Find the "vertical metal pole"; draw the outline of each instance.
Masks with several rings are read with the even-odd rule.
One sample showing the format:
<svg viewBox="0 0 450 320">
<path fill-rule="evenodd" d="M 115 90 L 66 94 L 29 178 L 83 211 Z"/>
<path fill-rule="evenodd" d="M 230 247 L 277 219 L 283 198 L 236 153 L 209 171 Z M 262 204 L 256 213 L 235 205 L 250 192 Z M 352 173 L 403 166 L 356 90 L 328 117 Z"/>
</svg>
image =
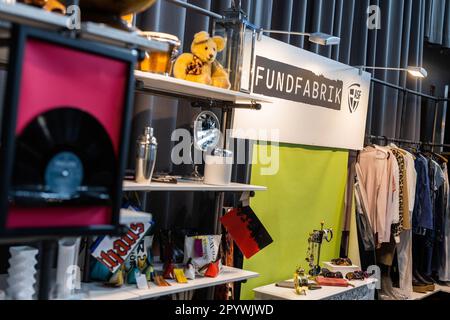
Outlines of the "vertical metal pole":
<svg viewBox="0 0 450 320">
<path fill-rule="evenodd" d="M 215 192 L 215 203 L 214 216 L 214 220 L 213 233 L 216 235 L 221 234 L 221 224 L 220 219 L 222 215 L 224 200 L 224 192 Z M 215 287 L 212 287 L 207 289 L 207 299 L 210 300 L 214 300 L 215 292 Z"/>
<path fill-rule="evenodd" d="M 214 221 L 215 223 L 214 228 L 214 232 L 216 235 L 221 233 L 221 224 L 220 219 L 222 216 L 223 209 L 224 203 L 224 192 L 216 192 L 215 197 L 215 202 Z"/>
<path fill-rule="evenodd" d="M 82 280 L 85 284 L 90 282 L 90 265 L 91 257 L 90 248 L 93 242 L 92 237 L 87 236 L 89 237 L 86 237 L 84 242 L 85 246 L 84 251 L 85 257 L 84 255 L 83 274 Z"/>
<path fill-rule="evenodd" d="M 50 296 L 51 282 L 51 276 L 52 268 L 54 263 L 54 259 L 56 252 L 57 245 L 55 240 L 46 240 L 42 242 L 40 260 L 39 286 L 38 297 L 39 300 L 49 300 Z"/>
<path fill-rule="evenodd" d="M 435 144 L 436 139 L 437 123 L 439 107 L 439 101 L 435 100 L 434 103 L 435 104 L 434 111 L 433 128 L 432 140 L 432 144 Z M 434 147 L 432 147 L 433 152 L 434 151 Z"/>
<path fill-rule="evenodd" d="M 226 145 L 228 144 L 227 137 L 227 132 L 228 126 L 227 128 L 228 118 L 228 110 L 225 108 L 223 108 L 222 111 L 222 121 L 221 125 L 222 139 L 221 144 L 223 149 L 227 149 L 228 146 Z"/>
<path fill-rule="evenodd" d="M 447 113 L 448 101 L 443 101 L 443 106 L 442 104 L 443 109 L 442 112 L 441 131 L 441 135 L 439 143 L 441 144 L 445 144 L 446 123 L 447 117 Z M 446 85 L 445 87 L 444 98 L 447 99 L 448 99 L 449 93 L 449 85 Z M 444 150 L 443 146 L 439 151 L 441 152 L 445 151 Z"/>
<path fill-rule="evenodd" d="M 405 111 L 407 107 L 408 92 L 407 91 L 403 91 L 403 100 L 401 114 L 400 121 L 400 137 L 403 137 L 403 132 L 402 132 L 405 115 Z"/>
</svg>

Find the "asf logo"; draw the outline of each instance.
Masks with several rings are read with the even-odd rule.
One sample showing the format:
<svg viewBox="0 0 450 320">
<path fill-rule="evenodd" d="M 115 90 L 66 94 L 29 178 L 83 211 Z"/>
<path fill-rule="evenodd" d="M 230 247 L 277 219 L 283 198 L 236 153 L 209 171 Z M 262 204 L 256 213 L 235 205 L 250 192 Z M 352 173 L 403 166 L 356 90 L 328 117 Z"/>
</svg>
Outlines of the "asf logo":
<svg viewBox="0 0 450 320">
<path fill-rule="evenodd" d="M 350 113 L 355 113 L 359 105 L 362 94 L 362 92 L 360 84 L 354 84 L 349 87 L 349 91 L 348 102 Z"/>
</svg>

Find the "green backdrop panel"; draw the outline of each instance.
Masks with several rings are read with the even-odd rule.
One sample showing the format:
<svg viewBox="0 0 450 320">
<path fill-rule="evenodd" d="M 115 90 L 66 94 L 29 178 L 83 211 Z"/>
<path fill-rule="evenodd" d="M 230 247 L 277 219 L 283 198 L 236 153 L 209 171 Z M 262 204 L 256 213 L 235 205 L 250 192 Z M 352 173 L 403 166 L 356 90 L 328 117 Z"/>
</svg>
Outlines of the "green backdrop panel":
<svg viewBox="0 0 450 320">
<path fill-rule="evenodd" d="M 275 242 L 250 259 L 244 261 L 244 268 L 261 274 L 258 278 L 250 280 L 242 286 L 241 299 L 254 299 L 253 288 L 292 278 L 296 267 L 300 265 L 307 269 L 306 257 L 308 236 L 311 231 L 320 227 L 320 222 L 325 220 L 325 227 L 333 229 L 335 234 L 331 243 L 326 243 L 322 246 L 321 261 L 326 261 L 339 256 L 345 189 L 347 173 L 348 151 L 286 145 L 274 146 L 257 145 L 254 151 L 253 160 L 259 152 L 270 155 L 275 151 L 279 151 L 279 172 L 275 175 L 261 175 L 261 168 L 268 167 L 255 162 L 252 169 L 252 184 L 268 186 L 268 192 L 258 192 L 251 202 L 251 206 L 267 229 Z"/>
</svg>

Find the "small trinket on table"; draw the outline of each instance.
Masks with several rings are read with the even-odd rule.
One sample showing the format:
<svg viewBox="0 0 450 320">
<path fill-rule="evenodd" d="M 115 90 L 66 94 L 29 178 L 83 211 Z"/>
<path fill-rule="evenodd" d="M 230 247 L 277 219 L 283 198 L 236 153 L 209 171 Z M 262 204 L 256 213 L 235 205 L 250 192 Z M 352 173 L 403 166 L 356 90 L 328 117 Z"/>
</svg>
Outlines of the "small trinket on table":
<svg viewBox="0 0 450 320">
<path fill-rule="evenodd" d="M 155 274 L 154 278 L 154 282 L 157 286 L 164 287 L 171 286 L 164 278 L 163 276 L 159 274 Z"/>
<path fill-rule="evenodd" d="M 308 245 L 307 256 L 305 260 L 308 262 L 310 269 L 309 274 L 312 276 L 316 276 L 320 274 L 321 270 L 320 263 L 320 259 L 321 247 L 324 239 L 329 243 L 333 238 L 333 233 L 332 229 L 324 229 L 324 222 L 321 222 L 321 230 L 314 230 L 309 236 L 308 241 Z M 316 260 L 315 255 L 317 252 L 317 262 Z"/>
<path fill-rule="evenodd" d="M 185 276 L 188 278 L 186 279 L 195 280 L 195 273 L 196 273 L 194 265 L 192 263 L 192 258 L 190 258 L 188 262 L 186 264 L 184 270 Z"/>
<path fill-rule="evenodd" d="M 297 295 L 305 295 L 307 294 L 308 286 L 309 283 L 308 278 L 305 274 L 305 270 L 303 268 L 299 267 L 294 274 L 294 283 L 295 291 Z"/>
<path fill-rule="evenodd" d="M 350 280 L 351 281 L 357 280 L 361 280 L 361 281 L 369 278 L 371 276 L 367 273 L 369 272 L 361 271 L 357 271 L 353 272 L 350 272 L 346 274 L 346 279 Z"/>
<path fill-rule="evenodd" d="M 336 259 L 332 259 L 331 262 L 333 265 L 340 266 L 351 266 L 353 265 L 352 262 L 349 258 L 338 258 Z"/>
<path fill-rule="evenodd" d="M 175 268 L 173 272 L 175 276 L 177 283 L 184 284 L 188 283 L 188 281 L 184 273 L 183 269 L 177 268 Z"/>
<path fill-rule="evenodd" d="M 172 261 L 169 261 L 165 263 L 163 269 L 163 275 L 164 279 L 173 279 L 175 278 L 174 273 L 174 269 L 175 269 L 174 265 Z"/>
</svg>

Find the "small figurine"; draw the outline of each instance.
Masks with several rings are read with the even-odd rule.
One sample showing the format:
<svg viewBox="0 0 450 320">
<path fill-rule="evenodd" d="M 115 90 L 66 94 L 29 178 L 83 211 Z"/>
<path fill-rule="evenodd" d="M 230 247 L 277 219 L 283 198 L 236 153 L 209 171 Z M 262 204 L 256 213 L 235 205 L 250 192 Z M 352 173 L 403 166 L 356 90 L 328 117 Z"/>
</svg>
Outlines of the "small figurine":
<svg viewBox="0 0 450 320">
<path fill-rule="evenodd" d="M 188 283 L 188 281 L 184 273 L 183 269 L 181 269 L 175 268 L 173 272 L 175 276 L 177 283 L 184 284 Z"/>
<path fill-rule="evenodd" d="M 149 264 L 147 268 L 145 269 L 145 273 L 147 281 L 154 281 L 154 279 L 155 273 L 154 268 L 152 264 Z"/>
<path fill-rule="evenodd" d="M 173 279 L 175 278 L 174 273 L 174 269 L 175 267 L 172 261 L 169 261 L 165 263 L 163 269 L 163 278 L 166 279 Z"/>
<path fill-rule="evenodd" d="M 185 275 L 187 279 L 194 280 L 195 280 L 195 274 L 196 274 L 194 265 L 192 263 L 192 258 L 190 258 L 186 264 L 184 270 Z"/>
<path fill-rule="evenodd" d="M 107 283 L 105 283 L 106 286 L 111 287 L 120 287 L 124 285 L 125 283 L 125 270 L 124 266 L 122 266 L 113 274 Z"/>
<path fill-rule="evenodd" d="M 307 294 L 308 284 L 308 279 L 303 268 L 300 267 L 295 271 L 294 276 L 294 282 L 295 290 L 297 295 L 305 295 Z"/>
</svg>

